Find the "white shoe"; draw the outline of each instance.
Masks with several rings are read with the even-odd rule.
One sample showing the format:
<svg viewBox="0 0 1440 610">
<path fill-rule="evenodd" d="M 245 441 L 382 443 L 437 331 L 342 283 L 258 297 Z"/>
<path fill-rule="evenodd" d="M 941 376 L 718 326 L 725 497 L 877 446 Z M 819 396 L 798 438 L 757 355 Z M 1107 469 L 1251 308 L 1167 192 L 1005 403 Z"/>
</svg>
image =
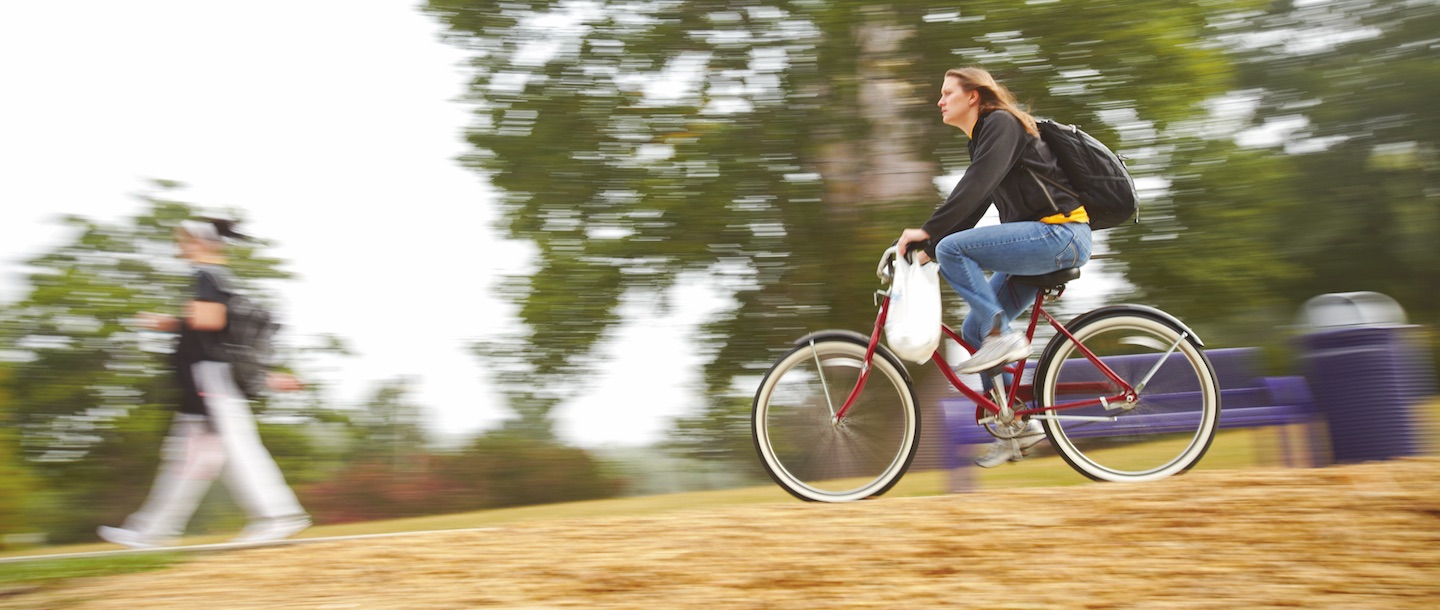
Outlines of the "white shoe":
<svg viewBox="0 0 1440 610">
<path fill-rule="evenodd" d="M 311 520 L 306 516 L 287 518 L 271 519 L 247 525 L 231 542 L 240 543 L 268 542 L 285 539 L 311 526 Z"/>
<path fill-rule="evenodd" d="M 1022 460 L 1027 450 L 1046 438 L 1039 421 L 1031 419 L 1027 424 L 1023 432 L 1015 439 L 997 439 L 989 445 L 987 453 L 973 460 L 976 465 L 985 468 L 993 468 L 1008 462 L 1014 462 Z"/>
<path fill-rule="evenodd" d="M 956 369 L 960 374 L 976 374 L 1007 363 L 1014 362 L 1029 356 L 1030 352 L 1030 345 L 1024 334 L 1016 332 L 1011 332 L 1003 335 L 987 337 L 977 351 L 967 360 L 959 364 Z"/>
<path fill-rule="evenodd" d="M 172 539 L 151 537 L 129 529 L 116 527 L 100 526 L 97 530 L 97 535 L 105 541 L 135 549 L 152 548 L 171 546 L 176 542 Z"/>
</svg>

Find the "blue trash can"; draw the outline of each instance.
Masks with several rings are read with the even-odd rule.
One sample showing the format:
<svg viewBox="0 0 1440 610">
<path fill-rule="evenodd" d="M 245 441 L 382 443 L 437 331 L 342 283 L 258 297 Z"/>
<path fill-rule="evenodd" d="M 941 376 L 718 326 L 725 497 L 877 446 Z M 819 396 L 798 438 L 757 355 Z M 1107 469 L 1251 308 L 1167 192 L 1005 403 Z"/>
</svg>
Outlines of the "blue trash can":
<svg viewBox="0 0 1440 610">
<path fill-rule="evenodd" d="M 1371 299 L 1384 296 L 1373 293 L 1349 293 L 1344 295 L 1325 295 L 1312 300 L 1311 321 L 1324 320 L 1315 331 L 1301 338 L 1301 363 L 1318 409 L 1328 420 L 1333 462 L 1340 464 L 1389 459 L 1421 454 L 1423 435 L 1414 409 L 1434 393 L 1434 369 L 1416 326 L 1408 325 L 1390 315 L 1375 317 L 1374 312 L 1354 314 L 1352 324 L 1343 325 L 1336 318 L 1336 303 L 1354 304 L 1356 294 Z"/>
</svg>

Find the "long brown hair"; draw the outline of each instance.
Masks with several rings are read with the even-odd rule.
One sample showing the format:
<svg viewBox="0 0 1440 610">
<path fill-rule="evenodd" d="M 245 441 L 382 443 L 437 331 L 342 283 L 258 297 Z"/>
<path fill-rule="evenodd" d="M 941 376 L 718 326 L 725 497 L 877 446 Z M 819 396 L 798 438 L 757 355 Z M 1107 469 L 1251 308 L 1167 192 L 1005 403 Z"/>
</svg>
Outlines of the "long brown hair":
<svg viewBox="0 0 1440 610">
<path fill-rule="evenodd" d="M 983 111 L 994 110 L 1004 110 L 1018 118 L 1029 134 L 1038 137 L 1039 133 L 1034 118 L 1027 112 L 1020 109 L 1013 94 L 1004 86 L 997 82 L 989 72 L 980 67 L 963 67 L 949 70 L 945 73 L 946 78 L 956 77 L 965 91 L 978 91 L 980 96 L 980 106 Z"/>
</svg>

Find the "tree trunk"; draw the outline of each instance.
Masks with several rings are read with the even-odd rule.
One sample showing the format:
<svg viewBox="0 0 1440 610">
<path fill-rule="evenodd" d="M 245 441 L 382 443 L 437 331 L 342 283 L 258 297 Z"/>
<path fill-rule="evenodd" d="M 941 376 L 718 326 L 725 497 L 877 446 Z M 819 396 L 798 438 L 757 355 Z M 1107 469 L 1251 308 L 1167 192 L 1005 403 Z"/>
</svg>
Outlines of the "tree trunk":
<svg viewBox="0 0 1440 610">
<path fill-rule="evenodd" d="M 819 127 L 825 131 L 816 164 L 825 182 L 825 207 L 832 217 L 848 217 L 861 207 L 891 202 L 933 199 L 937 196 L 934 180 L 938 173 L 938 164 L 925 160 L 921 150 L 923 130 L 931 127 L 916 119 L 913 110 L 916 104 L 926 104 L 923 92 L 901 74 L 910 61 L 901 53 L 903 41 L 914 33 L 912 29 L 895 25 L 891 14 L 875 12 L 868 15 L 868 20 L 853 29 L 858 51 L 853 99 L 836 113 L 842 118 L 837 122 Z M 858 138 L 852 129 L 863 125 L 864 135 Z M 847 103 L 842 99 L 834 101 L 842 105 Z"/>
</svg>

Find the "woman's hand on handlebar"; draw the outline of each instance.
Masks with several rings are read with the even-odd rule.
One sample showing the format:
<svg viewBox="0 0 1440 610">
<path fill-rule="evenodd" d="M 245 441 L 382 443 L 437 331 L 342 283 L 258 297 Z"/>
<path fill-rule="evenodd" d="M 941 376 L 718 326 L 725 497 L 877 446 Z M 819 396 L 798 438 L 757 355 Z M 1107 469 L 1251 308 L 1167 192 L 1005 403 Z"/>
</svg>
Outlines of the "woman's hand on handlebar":
<svg viewBox="0 0 1440 610">
<path fill-rule="evenodd" d="M 931 238 L 930 234 L 926 230 L 915 228 L 908 228 L 903 231 L 901 236 L 897 242 L 899 255 L 903 257 L 907 255 L 910 246 L 914 245 L 918 247 L 917 254 L 913 261 L 919 264 L 923 264 L 929 262 L 930 258 L 924 250 Z"/>
</svg>

